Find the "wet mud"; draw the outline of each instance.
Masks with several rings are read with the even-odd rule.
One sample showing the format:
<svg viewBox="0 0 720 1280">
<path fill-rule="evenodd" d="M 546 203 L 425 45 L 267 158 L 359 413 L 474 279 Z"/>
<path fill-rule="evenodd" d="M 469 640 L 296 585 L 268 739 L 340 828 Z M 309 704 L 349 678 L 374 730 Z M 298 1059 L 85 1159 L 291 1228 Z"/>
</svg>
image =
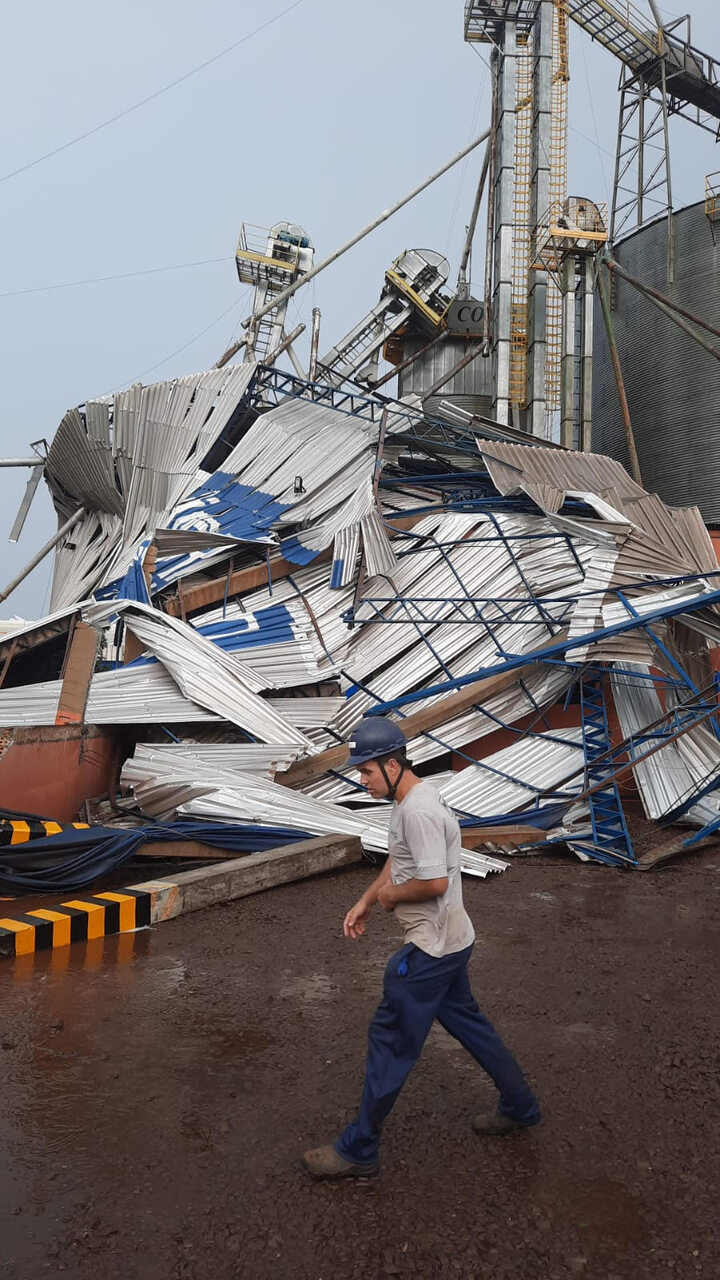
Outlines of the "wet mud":
<svg viewBox="0 0 720 1280">
<path fill-rule="evenodd" d="M 493 1087 L 458 1045 L 436 1027 L 386 1127 L 381 1177 L 357 1183 L 316 1185 L 297 1166 L 302 1149 L 333 1138 L 353 1112 L 362 1080 L 365 1030 L 396 935 L 392 918 L 376 911 L 361 944 L 343 940 L 340 921 L 372 872 L 352 870 L 286 887 L 134 934 L 98 940 L 0 965 L 0 1280 L 101 1276 L 103 1280 L 328 1280 L 392 1276 L 504 1280 L 648 1280 L 720 1276 L 720 1124 L 718 961 L 720 954 L 720 853 L 710 851 L 643 875 L 547 859 L 517 863 L 504 876 L 466 883 L 466 898 L 478 933 L 471 975 L 477 999 L 517 1054 L 545 1106 L 545 1123 L 525 1133 L 495 1140 L 473 1136 L 470 1117 L 493 1103 Z"/>
</svg>

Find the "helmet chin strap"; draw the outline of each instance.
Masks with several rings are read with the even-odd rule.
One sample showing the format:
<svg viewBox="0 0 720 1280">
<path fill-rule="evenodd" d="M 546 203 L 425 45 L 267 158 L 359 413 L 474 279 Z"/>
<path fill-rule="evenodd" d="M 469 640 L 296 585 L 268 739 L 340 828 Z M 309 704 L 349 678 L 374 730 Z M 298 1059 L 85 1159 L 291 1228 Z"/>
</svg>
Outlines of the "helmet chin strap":
<svg viewBox="0 0 720 1280">
<path fill-rule="evenodd" d="M 390 782 L 384 765 L 382 761 L 378 760 L 377 762 L 387 787 L 388 791 L 388 798 L 395 801 L 397 788 L 407 768 L 405 763 L 401 764 L 400 772 L 394 784 Z"/>
</svg>

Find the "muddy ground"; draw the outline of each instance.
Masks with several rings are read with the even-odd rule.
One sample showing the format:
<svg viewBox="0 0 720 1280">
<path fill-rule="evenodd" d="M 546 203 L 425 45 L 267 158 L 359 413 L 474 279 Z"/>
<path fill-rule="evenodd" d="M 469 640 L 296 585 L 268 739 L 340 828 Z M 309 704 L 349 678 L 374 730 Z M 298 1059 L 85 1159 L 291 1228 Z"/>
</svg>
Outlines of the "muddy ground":
<svg viewBox="0 0 720 1280">
<path fill-rule="evenodd" d="M 534 1130 L 500 1139 L 478 1139 L 470 1130 L 470 1116 L 493 1101 L 492 1086 L 457 1045 L 436 1028 L 387 1125 L 381 1177 L 355 1184 L 314 1185 L 297 1165 L 302 1149 L 333 1137 L 349 1117 L 360 1092 L 365 1029 L 396 934 L 392 918 L 376 912 L 362 944 L 343 940 L 339 923 L 371 873 L 358 868 L 273 891 L 143 932 L 0 965 L 0 1277 L 21 1280 L 52 1276 L 169 1280 L 328 1280 L 393 1276 L 505 1280 L 636 1280 L 720 1276 L 720 1109 L 718 992 L 720 849 L 642 875 L 556 859 L 518 861 L 502 877 L 466 882 L 466 898 L 479 935 L 471 970 L 477 998 L 515 1050 L 543 1101 L 546 1122 Z"/>
</svg>

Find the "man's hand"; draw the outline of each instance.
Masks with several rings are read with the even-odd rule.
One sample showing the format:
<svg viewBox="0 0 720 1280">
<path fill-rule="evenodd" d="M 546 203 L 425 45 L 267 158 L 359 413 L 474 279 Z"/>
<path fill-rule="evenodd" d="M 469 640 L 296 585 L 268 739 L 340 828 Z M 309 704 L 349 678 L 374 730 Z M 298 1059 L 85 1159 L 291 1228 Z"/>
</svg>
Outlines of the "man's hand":
<svg viewBox="0 0 720 1280">
<path fill-rule="evenodd" d="M 380 887 L 378 891 L 378 900 L 380 904 L 386 912 L 392 912 L 395 908 L 397 900 L 396 886 L 389 882 Z"/>
<path fill-rule="evenodd" d="M 372 905 L 367 901 L 364 895 L 347 913 L 343 923 L 343 931 L 345 936 L 356 940 L 365 933 L 365 923 L 367 919 Z"/>
</svg>

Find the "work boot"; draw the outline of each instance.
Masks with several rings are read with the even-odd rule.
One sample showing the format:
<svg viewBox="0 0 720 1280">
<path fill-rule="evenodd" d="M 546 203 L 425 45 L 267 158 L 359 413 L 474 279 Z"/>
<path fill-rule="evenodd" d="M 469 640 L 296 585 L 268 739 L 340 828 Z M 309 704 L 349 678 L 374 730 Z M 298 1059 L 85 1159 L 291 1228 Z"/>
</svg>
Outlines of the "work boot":
<svg viewBox="0 0 720 1280">
<path fill-rule="evenodd" d="M 336 1179 L 344 1177 L 368 1177 L 377 1173 L 379 1168 L 379 1162 L 368 1164 L 358 1164 L 350 1162 L 341 1157 L 332 1145 L 327 1145 L 316 1149 L 308 1151 L 303 1154 L 302 1163 L 305 1169 L 315 1178 Z"/>
<path fill-rule="evenodd" d="M 478 1115 L 472 1119 L 472 1127 L 475 1132 L 482 1135 L 497 1136 L 533 1126 L 540 1122 L 541 1115 L 528 1121 L 519 1121 L 499 1112 L 489 1112 Z"/>
</svg>

